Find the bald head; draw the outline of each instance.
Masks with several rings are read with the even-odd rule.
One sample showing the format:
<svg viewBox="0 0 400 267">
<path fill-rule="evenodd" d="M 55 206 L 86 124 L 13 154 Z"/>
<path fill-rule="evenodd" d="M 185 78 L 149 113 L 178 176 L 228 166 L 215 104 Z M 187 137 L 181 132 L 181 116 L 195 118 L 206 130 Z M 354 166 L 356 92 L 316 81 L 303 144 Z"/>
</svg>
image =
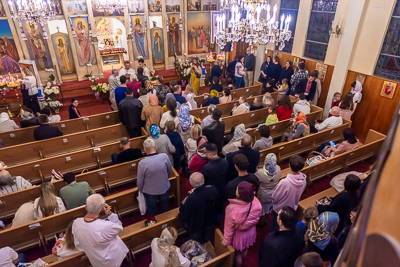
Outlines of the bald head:
<svg viewBox="0 0 400 267">
<path fill-rule="evenodd" d="M 204 176 L 200 173 L 198 172 L 194 172 L 190 177 L 190 184 L 191 184 L 193 188 L 197 188 L 202 186 L 203 184 L 204 186 Z"/>
<path fill-rule="evenodd" d="M 340 111 L 340 108 L 338 106 L 334 106 L 333 108 L 332 106 L 331 113 L 333 115 L 339 115 Z"/>
<path fill-rule="evenodd" d="M 252 143 L 252 137 L 250 135 L 246 134 L 242 137 L 241 141 L 241 145 L 243 148 L 247 148 L 251 147 Z"/>
</svg>

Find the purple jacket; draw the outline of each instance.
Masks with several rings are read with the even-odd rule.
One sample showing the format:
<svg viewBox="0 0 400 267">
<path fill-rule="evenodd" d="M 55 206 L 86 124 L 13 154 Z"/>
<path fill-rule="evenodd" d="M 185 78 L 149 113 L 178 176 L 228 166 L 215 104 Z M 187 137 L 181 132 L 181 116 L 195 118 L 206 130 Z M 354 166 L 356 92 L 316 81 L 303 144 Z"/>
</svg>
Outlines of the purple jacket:
<svg viewBox="0 0 400 267">
<path fill-rule="evenodd" d="M 296 210 L 298 206 L 298 203 L 303 192 L 306 186 L 306 175 L 300 172 L 299 174 L 295 175 L 291 174 L 287 174 L 286 178 L 282 179 L 278 184 L 272 196 L 273 204 L 273 208 L 276 213 L 280 211 L 283 206 L 288 206 Z"/>
</svg>

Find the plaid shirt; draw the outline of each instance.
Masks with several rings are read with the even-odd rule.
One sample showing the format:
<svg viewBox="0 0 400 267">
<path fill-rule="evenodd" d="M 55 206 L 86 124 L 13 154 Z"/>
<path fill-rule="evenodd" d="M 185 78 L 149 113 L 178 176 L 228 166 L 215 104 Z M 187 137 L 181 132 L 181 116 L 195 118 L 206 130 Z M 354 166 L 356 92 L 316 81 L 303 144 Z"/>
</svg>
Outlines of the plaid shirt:
<svg viewBox="0 0 400 267">
<path fill-rule="evenodd" d="M 300 70 L 294 74 L 291 79 L 291 90 L 293 90 L 294 91 L 297 85 L 300 81 L 304 79 L 308 79 L 308 72 L 305 70 Z"/>
</svg>

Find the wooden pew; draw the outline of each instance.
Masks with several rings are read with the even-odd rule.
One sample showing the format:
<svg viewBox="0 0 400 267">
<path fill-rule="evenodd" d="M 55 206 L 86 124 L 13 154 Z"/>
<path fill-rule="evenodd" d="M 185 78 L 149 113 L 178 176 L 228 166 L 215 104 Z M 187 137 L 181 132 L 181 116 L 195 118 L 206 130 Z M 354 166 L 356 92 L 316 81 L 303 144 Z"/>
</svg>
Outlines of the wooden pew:
<svg viewBox="0 0 400 267">
<path fill-rule="evenodd" d="M 139 222 L 123 228 L 123 230 L 119 235 L 129 249 L 128 259 L 132 260 L 134 254 L 141 252 L 150 248 L 151 243 L 154 238 L 159 238 L 164 228 L 169 227 L 175 227 L 179 234 L 186 232 L 181 223 L 176 216 L 180 209 L 175 209 L 156 216 L 157 223 L 151 226 L 145 227 L 144 221 Z M 234 260 L 234 248 L 230 245 L 223 247 L 221 241 L 222 241 L 223 235 L 219 229 L 215 230 L 214 246 L 209 242 L 203 245 L 212 254 L 213 259 L 199 266 L 202 267 L 217 267 L 215 266 L 229 267 L 233 266 Z M 44 257 L 43 260 L 50 264 L 47 266 L 53 266 L 62 267 L 66 266 L 83 267 L 90 265 L 89 261 L 84 257 L 84 253 L 82 252 L 65 259 L 58 261 L 57 258 L 52 255 Z"/>
<path fill-rule="evenodd" d="M 265 108 L 253 111 L 235 115 L 230 116 L 222 118 L 222 120 L 225 124 L 225 134 L 226 134 L 230 133 L 231 129 L 234 124 L 241 124 L 241 123 L 245 124 L 246 128 L 256 126 L 262 123 L 265 123 L 265 121 L 268 115 L 268 108 Z"/>
<path fill-rule="evenodd" d="M 309 207 L 313 207 L 317 200 L 318 200 L 324 197 L 327 197 L 332 198 L 336 196 L 339 193 L 335 188 L 331 187 L 330 188 L 320 192 L 308 198 L 301 200 L 298 205 L 297 213 L 299 220 L 302 220 L 303 219 L 304 211 Z"/>
<path fill-rule="evenodd" d="M 42 246 L 46 249 L 47 240 L 52 239 L 55 234 L 64 231 L 71 221 L 79 217 L 83 217 L 86 213 L 85 207 L 83 206 L 54 215 L 17 227 L 8 229 L 0 232 L 0 247 L 9 246 L 16 250 L 23 250 L 37 245 L 39 241 Z M 138 204 L 136 199 L 136 195 L 138 191 L 137 187 L 122 192 L 105 197 L 106 203 L 110 205 L 115 213 L 121 216 L 138 210 Z M 175 175 L 169 179 L 171 184 L 170 196 L 174 197 L 179 195 L 179 176 Z M 178 199 L 177 204 L 179 205 L 180 201 Z"/>
<path fill-rule="evenodd" d="M 262 84 L 256 81 L 255 81 L 254 85 L 246 88 L 235 89 L 231 90 L 231 94 L 233 99 L 238 99 L 241 95 L 245 95 L 246 97 L 255 96 L 261 95 L 262 89 Z M 202 96 L 198 96 L 194 97 L 194 101 L 198 102 L 197 103 L 198 108 L 199 107 L 204 104 L 207 100 L 208 96 L 200 95 Z"/>
<path fill-rule="evenodd" d="M 380 133 L 370 129 L 365 143 L 358 148 L 327 159 L 323 161 L 313 165 L 304 168 L 300 171 L 307 175 L 307 180 L 312 182 L 325 176 L 336 172 L 342 170 L 346 171 L 349 166 L 361 161 L 378 155 L 380 149 L 386 137 L 386 136 Z M 286 169 L 282 170 L 281 179 L 285 178 L 290 171 L 290 167 Z"/>
<path fill-rule="evenodd" d="M 284 131 L 290 127 L 291 125 L 290 120 L 292 119 L 288 119 L 286 120 L 280 121 L 276 123 L 268 125 L 270 129 L 270 134 L 273 139 L 277 138 L 282 136 Z M 317 120 L 321 119 L 323 113 L 323 109 L 313 105 L 311 105 L 311 113 L 307 114 L 307 122 L 309 123 L 313 123 Z M 260 136 L 258 130 L 257 132 L 258 127 L 251 129 L 247 129 L 246 133 L 252 136 L 253 138 L 253 142 L 260 139 Z"/>
<path fill-rule="evenodd" d="M 105 191 L 107 195 L 111 195 L 111 188 L 124 184 L 136 181 L 138 164 L 141 159 L 137 160 L 123 163 L 96 170 L 77 175 L 75 180 L 78 182 L 86 181 L 91 187 L 91 188 L 97 192 Z M 36 186 L 23 190 L 0 196 L 0 219 L 13 217 L 17 209 L 23 204 L 34 200 L 39 197 L 40 187 Z M 54 181 L 53 183 L 56 195 L 59 196 L 60 189 L 65 186 L 64 180 Z M 180 199 L 180 189 L 171 189 L 177 192 L 177 199 Z M 175 170 L 174 170 L 170 177 L 174 177 L 178 176 Z M 179 184 L 175 186 L 179 186 Z"/>
<path fill-rule="evenodd" d="M 50 139 L 1 148 L 0 151 L 0 158 L 9 166 L 37 160 L 75 151 L 119 141 L 123 137 L 129 137 L 125 126 L 121 124 L 118 124 L 92 130 L 66 135 Z M 145 134 L 142 127 L 143 136 Z"/>
<path fill-rule="evenodd" d="M 51 124 L 58 127 L 65 135 L 95 129 L 111 125 L 120 123 L 117 111 L 110 112 L 94 115 L 75 119 L 67 120 Z M 4 132 L 0 132 L 0 139 L 2 139 L 4 147 L 12 146 L 35 141 L 34 136 L 34 129 L 39 126 L 33 126 L 35 127 L 22 128 L 17 130 Z"/>
<path fill-rule="evenodd" d="M 260 165 L 264 164 L 264 160 L 266 155 L 270 153 L 274 153 L 277 157 L 278 163 L 285 159 L 289 158 L 294 155 L 312 151 L 318 147 L 323 143 L 331 141 L 339 141 L 342 137 L 343 130 L 351 127 L 351 121 L 345 120 L 343 124 L 339 126 L 303 137 L 287 142 L 283 142 L 275 144 L 270 148 L 260 151 Z"/>
<path fill-rule="evenodd" d="M 111 154 L 120 152 L 120 146 L 119 142 L 116 142 L 108 144 L 73 152 L 62 155 L 46 158 L 5 168 L 13 175 L 18 175 L 23 177 L 26 179 L 32 179 L 33 185 L 50 179 L 52 168 L 63 173 L 71 171 L 76 172 L 92 168 L 101 168 L 103 164 L 107 164 L 111 162 Z M 143 136 L 130 139 L 132 149 L 133 148 L 138 148 L 143 150 L 143 143 L 147 138 L 147 136 Z"/>
</svg>

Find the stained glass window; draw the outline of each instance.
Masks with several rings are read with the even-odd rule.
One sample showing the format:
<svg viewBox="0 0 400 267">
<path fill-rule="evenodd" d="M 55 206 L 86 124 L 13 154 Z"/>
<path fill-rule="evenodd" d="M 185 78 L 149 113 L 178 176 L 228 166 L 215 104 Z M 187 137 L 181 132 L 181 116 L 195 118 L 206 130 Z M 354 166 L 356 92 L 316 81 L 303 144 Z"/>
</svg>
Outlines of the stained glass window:
<svg viewBox="0 0 400 267">
<path fill-rule="evenodd" d="M 304 57 L 311 58 L 320 61 L 324 61 L 326 54 L 329 41 L 330 38 L 329 31 L 335 16 L 338 0 L 314 0 L 313 3 L 310 18 L 307 35 L 306 43 L 304 53 Z"/>
<path fill-rule="evenodd" d="M 296 25 L 299 6 L 299 1 L 301 0 L 282 0 L 281 2 L 280 9 L 280 13 L 278 18 L 280 22 L 280 19 L 283 14 L 285 17 L 289 15 L 291 16 L 291 20 L 289 28 L 289 30 L 293 32 L 289 41 L 285 41 L 285 46 L 282 51 L 284 52 L 291 53 L 292 51 L 294 37 Z"/>
<path fill-rule="evenodd" d="M 374 74 L 378 76 L 392 80 L 400 81 L 400 24 L 400 0 L 398 0 L 396 3 L 390 23 L 385 37 L 377 63 Z"/>
</svg>

